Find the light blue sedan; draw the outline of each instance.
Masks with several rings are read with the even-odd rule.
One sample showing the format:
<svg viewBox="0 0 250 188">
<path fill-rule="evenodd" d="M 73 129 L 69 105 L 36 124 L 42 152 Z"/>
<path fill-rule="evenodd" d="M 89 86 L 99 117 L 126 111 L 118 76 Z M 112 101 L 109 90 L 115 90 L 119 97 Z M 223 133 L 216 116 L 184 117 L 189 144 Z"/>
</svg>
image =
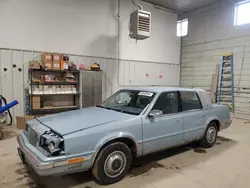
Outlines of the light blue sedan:
<svg viewBox="0 0 250 188">
<path fill-rule="evenodd" d="M 19 135 L 17 139 L 19 144 L 18 151 L 21 161 L 29 163 L 37 173 L 42 176 L 72 173 L 91 169 L 95 178 L 103 184 L 109 184 L 117 182 L 126 176 L 131 166 L 132 159 L 141 156 L 154 152 L 186 144 L 195 141 L 199 141 L 203 147 L 211 147 L 215 144 L 218 132 L 230 126 L 231 122 L 229 108 L 225 105 L 216 105 L 211 103 L 210 98 L 206 91 L 199 89 L 169 88 L 152 87 L 148 88 L 142 88 L 124 89 L 120 90 L 99 106 L 72 111 L 34 119 L 28 122 L 26 128 L 23 133 Z"/>
</svg>

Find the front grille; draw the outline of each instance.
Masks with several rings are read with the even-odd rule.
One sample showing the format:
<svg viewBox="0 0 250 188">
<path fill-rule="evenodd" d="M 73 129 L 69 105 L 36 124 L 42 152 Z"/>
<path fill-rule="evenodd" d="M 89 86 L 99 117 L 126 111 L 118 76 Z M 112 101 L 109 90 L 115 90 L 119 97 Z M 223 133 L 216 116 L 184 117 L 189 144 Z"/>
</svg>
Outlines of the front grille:
<svg viewBox="0 0 250 188">
<path fill-rule="evenodd" d="M 38 135 L 35 131 L 30 128 L 29 131 L 29 140 L 30 144 L 34 146 L 35 147 L 36 147 L 37 141 L 37 137 Z"/>
<path fill-rule="evenodd" d="M 138 26 L 140 31 L 150 32 L 150 17 L 145 17 L 139 16 L 139 25 Z"/>
</svg>

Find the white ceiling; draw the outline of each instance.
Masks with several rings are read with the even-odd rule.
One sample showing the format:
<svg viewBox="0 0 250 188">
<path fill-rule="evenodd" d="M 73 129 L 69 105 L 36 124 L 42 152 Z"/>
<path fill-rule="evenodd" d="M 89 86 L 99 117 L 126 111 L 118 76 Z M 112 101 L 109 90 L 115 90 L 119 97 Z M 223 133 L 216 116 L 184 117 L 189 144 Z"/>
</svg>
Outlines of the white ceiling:
<svg viewBox="0 0 250 188">
<path fill-rule="evenodd" d="M 159 5 L 170 9 L 176 11 L 180 14 L 190 12 L 203 7 L 206 6 L 207 6 L 216 2 L 220 0 L 142 0 L 144 1 Z"/>
</svg>

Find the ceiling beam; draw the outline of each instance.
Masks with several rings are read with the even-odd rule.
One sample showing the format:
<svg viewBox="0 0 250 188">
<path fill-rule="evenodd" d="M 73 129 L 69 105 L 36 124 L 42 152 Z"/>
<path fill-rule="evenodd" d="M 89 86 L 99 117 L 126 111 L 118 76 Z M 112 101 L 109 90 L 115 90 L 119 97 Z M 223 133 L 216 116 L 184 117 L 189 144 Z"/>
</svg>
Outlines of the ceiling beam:
<svg viewBox="0 0 250 188">
<path fill-rule="evenodd" d="M 181 12 L 180 16 L 186 14 L 199 10 L 213 5 L 219 2 L 219 0 L 215 0 L 215 1 L 209 4 L 197 7 L 189 10 L 190 11 L 184 12 L 185 11 Z M 226 1 L 231 1 L 229 0 L 223 0 Z"/>
<path fill-rule="evenodd" d="M 154 3 L 149 0 L 141 0 L 143 1 L 151 4 L 154 5 L 155 8 L 163 10 L 177 14 L 178 14 L 178 11 L 173 9 L 171 9 L 168 7 L 164 6 L 160 4 Z"/>
</svg>

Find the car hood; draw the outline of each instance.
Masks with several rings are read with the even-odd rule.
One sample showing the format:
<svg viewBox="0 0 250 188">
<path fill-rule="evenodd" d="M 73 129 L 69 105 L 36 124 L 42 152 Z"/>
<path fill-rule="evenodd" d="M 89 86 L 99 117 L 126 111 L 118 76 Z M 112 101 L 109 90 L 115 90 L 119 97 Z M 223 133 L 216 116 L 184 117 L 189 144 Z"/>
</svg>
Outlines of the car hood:
<svg viewBox="0 0 250 188">
<path fill-rule="evenodd" d="M 78 110 L 66 112 L 61 113 L 43 117 L 38 118 L 37 120 L 44 125 L 49 128 L 62 135 L 64 135 L 72 133 L 77 131 L 84 130 L 90 128 L 117 121 L 127 120 L 134 117 L 134 115 L 127 114 L 101 108 L 96 107 L 92 107 L 90 108 L 86 108 Z"/>
</svg>

